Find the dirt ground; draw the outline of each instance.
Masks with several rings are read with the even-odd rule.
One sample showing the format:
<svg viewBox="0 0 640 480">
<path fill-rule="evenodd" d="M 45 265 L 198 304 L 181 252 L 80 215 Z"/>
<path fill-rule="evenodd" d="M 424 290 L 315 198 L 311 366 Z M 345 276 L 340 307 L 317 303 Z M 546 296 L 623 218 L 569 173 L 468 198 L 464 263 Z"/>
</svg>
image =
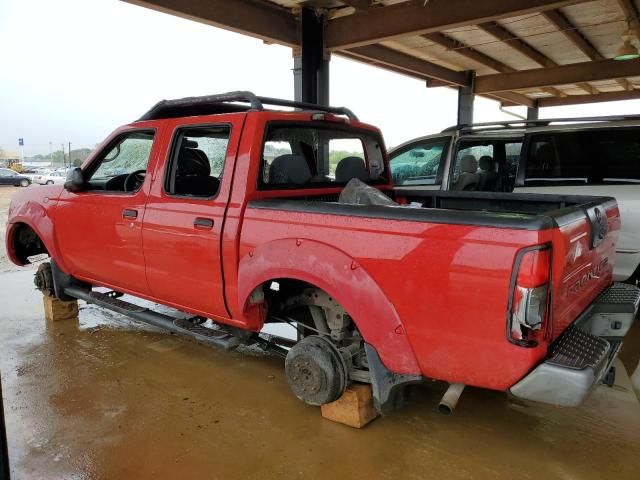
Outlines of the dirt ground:
<svg viewBox="0 0 640 480">
<path fill-rule="evenodd" d="M 32 286 L 33 270 L 5 268 L 0 277 L 0 361 L 13 479 L 269 479 L 274 478 L 453 479 L 636 479 L 640 477 L 640 407 L 622 367 L 615 388 L 600 387 L 581 408 L 559 409 L 510 401 L 503 393 L 467 388 L 453 416 L 442 416 L 435 408 L 445 386 L 436 382 L 412 388 L 407 406 L 359 431 L 321 419 L 318 408 L 307 406 L 290 394 L 283 372 L 283 361 L 251 351 L 224 352 L 164 333 L 116 314 L 82 304 L 79 320 L 47 324 L 43 318 L 41 297 Z M 5 218 L 9 188 L 0 190 L 0 215 Z"/>
</svg>

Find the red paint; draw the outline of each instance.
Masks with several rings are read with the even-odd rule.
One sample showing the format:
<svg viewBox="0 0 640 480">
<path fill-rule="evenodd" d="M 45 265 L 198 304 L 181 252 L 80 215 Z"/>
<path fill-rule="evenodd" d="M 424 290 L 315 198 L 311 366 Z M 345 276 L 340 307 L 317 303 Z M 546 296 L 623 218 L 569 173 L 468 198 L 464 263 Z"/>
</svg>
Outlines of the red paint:
<svg viewBox="0 0 640 480">
<path fill-rule="evenodd" d="M 24 189 L 13 198 L 6 244 L 12 261 L 19 263 L 12 246 L 17 223 L 27 223 L 41 236 L 51 254 L 63 270 L 79 278 L 246 329 L 260 330 L 265 316 L 264 306 L 247 303 L 253 289 L 273 278 L 292 278 L 309 282 L 327 291 L 350 313 L 366 341 L 373 345 L 388 368 L 399 373 L 418 373 L 431 378 L 501 390 L 509 388 L 544 358 L 550 340 L 560 334 L 611 281 L 613 251 L 620 224 L 618 208 L 608 211 L 610 235 L 596 250 L 588 249 L 588 226 L 585 218 L 560 229 L 532 231 L 291 212 L 250 208 L 246 204 L 255 199 L 336 194 L 340 187 L 298 191 L 258 191 L 256 187 L 265 123 L 272 120 L 310 121 L 309 112 L 250 112 L 152 121 L 131 124 L 116 131 L 103 145 L 126 129 L 154 128 L 157 133 L 144 185 L 136 194 L 70 193 L 58 186 Z M 165 168 L 173 135 L 179 126 L 229 124 L 232 132 L 218 196 L 209 200 L 169 197 L 163 191 Z M 524 348 L 511 344 L 505 336 L 510 283 L 516 257 L 522 248 L 550 243 L 551 251 L 525 257 L 520 279 L 534 286 L 552 275 L 553 331 L 535 348 Z M 212 229 L 196 229 L 192 223 L 197 216 L 215 220 Z M 137 209 L 138 217 L 133 220 L 122 218 L 122 209 Z M 580 279 L 596 268 L 599 279 L 582 284 Z M 374 127 L 352 121 L 353 126 L 379 133 Z"/>
</svg>

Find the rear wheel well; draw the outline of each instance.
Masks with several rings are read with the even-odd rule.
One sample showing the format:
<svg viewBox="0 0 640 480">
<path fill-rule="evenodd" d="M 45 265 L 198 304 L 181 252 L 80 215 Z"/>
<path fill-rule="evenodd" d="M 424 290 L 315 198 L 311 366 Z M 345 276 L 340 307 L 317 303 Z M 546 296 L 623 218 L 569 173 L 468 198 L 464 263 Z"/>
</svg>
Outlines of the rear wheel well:
<svg viewBox="0 0 640 480">
<path fill-rule="evenodd" d="M 275 278 L 265 282 L 255 289 L 250 298 L 251 303 L 263 302 L 266 306 L 266 324 L 287 323 L 296 327 L 298 341 L 310 336 L 318 335 L 330 340 L 340 352 L 347 362 L 350 379 L 363 382 L 370 382 L 364 341 L 355 322 L 349 314 L 331 294 L 313 284 L 296 279 L 284 278 Z"/>
<path fill-rule="evenodd" d="M 12 236 L 13 250 L 15 256 L 18 261 L 23 264 L 27 264 L 32 263 L 32 257 L 39 255 L 50 255 L 44 243 L 38 235 L 29 225 L 22 223 L 18 223 L 14 228 Z"/>
</svg>

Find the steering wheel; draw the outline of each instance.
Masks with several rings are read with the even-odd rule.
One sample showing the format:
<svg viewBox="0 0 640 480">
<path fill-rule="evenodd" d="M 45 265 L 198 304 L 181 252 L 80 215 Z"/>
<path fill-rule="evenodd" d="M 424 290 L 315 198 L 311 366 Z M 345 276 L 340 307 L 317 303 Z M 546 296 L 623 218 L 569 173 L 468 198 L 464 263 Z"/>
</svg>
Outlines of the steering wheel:
<svg viewBox="0 0 640 480">
<path fill-rule="evenodd" d="M 126 176 L 124 183 L 124 188 L 123 186 L 125 192 L 132 192 L 138 189 L 141 184 L 143 183 L 146 175 L 146 170 L 143 169 L 132 172 Z"/>
</svg>

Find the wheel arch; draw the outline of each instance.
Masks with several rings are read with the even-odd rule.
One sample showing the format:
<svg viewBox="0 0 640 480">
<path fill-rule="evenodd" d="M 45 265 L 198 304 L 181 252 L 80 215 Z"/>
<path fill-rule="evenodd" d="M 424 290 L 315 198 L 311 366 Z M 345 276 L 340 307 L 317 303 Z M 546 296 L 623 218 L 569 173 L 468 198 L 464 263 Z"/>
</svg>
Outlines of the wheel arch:
<svg viewBox="0 0 640 480">
<path fill-rule="evenodd" d="M 22 229 L 30 229 L 37 237 L 43 246 L 49 256 L 54 259 L 63 271 L 68 272 L 67 268 L 56 244 L 54 235 L 55 229 L 54 224 L 47 210 L 41 205 L 35 202 L 29 201 L 19 205 L 16 209 L 10 213 L 10 222 L 7 226 L 6 239 L 6 248 L 7 254 L 12 262 L 18 265 L 25 265 L 29 263 L 25 257 L 16 249 L 19 234 Z"/>
<path fill-rule="evenodd" d="M 304 282 L 322 290 L 338 301 L 354 321 L 365 341 L 375 347 L 384 365 L 390 370 L 397 373 L 416 374 L 420 372 L 414 353 L 407 338 L 405 330 L 395 308 L 375 281 L 359 263 L 340 250 L 322 243 L 305 239 L 280 239 L 263 244 L 251 250 L 240 260 L 238 275 L 238 305 L 245 315 L 250 307 L 250 298 L 256 289 L 272 281 L 283 280 L 292 280 Z"/>
</svg>

